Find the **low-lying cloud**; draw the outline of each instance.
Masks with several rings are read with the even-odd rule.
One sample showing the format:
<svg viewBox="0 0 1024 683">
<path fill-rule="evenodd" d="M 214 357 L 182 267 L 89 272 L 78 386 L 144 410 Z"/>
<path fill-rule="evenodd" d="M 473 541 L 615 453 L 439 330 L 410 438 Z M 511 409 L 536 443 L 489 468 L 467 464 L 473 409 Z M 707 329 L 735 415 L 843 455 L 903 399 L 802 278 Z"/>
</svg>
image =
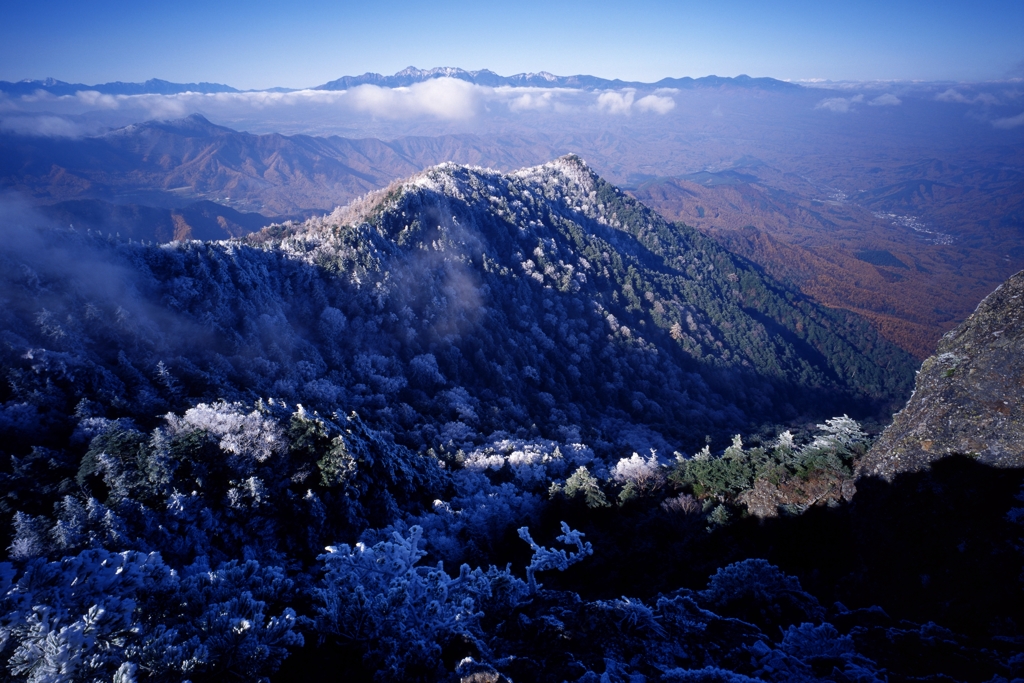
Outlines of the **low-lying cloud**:
<svg viewBox="0 0 1024 683">
<path fill-rule="evenodd" d="M 897 106 L 902 104 L 902 100 L 894 94 L 889 93 L 885 93 L 866 101 L 864 94 L 859 94 L 849 97 L 833 97 L 824 99 L 820 101 L 815 105 L 815 109 L 822 109 L 843 114 L 853 111 L 858 104 L 865 104 L 872 107 Z"/>
<path fill-rule="evenodd" d="M 851 111 L 853 105 L 863 102 L 864 96 L 859 94 L 849 98 L 836 97 L 823 99 L 815 105 L 815 109 L 822 109 L 838 113 L 847 113 Z"/>
<path fill-rule="evenodd" d="M 992 122 L 992 125 L 997 128 L 1004 129 L 1013 129 L 1024 125 L 1024 111 L 1021 114 L 1011 117 L 996 119 Z"/>
<path fill-rule="evenodd" d="M 46 114 L 38 115 L 19 115 L 0 117 L 0 131 L 25 136 L 46 137 L 61 138 L 59 137 L 76 138 L 95 133 L 100 131 L 94 127 L 90 127 L 60 116 Z"/>
<path fill-rule="evenodd" d="M 443 78 L 429 80 L 401 88 L 388 88 L 371 85 L 360 85 L 348 91 L 341 91 L 344 95 L 336 100 L 342 107 L 350 106 L 355 110 L 376 116 L 397 119 L 413 118 L 424 116 L 447 120 L 455 120 L 473 117 L 480 111 L 487 94 L 485 89 L 459 79 Z"/>
<path fill-rule="evenodd" d="M 995 105 L 999 104 L 999 99 L 990 93 L 979 93 L 971 97 L 967 96 L 953 88 L 950 88 L 934 97 L 938 101 L 952 103 L 975 104 Z"/>
<path fill-rule="evenodd" d="M 874 98 L 866 103 L 870 106 L 894 106 L 901 105 L 902 101 L 897 96 L 887 93 Z"/>
<path fill-rule="evenodd" d="M 652 94 L 636 99 L 636 89 L 629 88 L 619 91 L 604 91 L 597 96 L 596 109 L 605 113 L 616 115 L 630 115 L 634 110 L 643 113 L 653 113 L 663 115 L 675 108 L 676 102 L 670 95 L 678 91 L 674 89 L 658 89 Z"/>
<path fill-rule="evenodd" d="M 615 115 L 621 115 L 630 113 L 633 103 L 635 95 L 635 91 L 631 90 L 623 91 L 611 91 L 601 93 L 597 98 L 596 106 L 598 110 Z"/>
<path fill-rule="evenodd" d="M 364 120 L 459 122 L 491 116 L 515 116 L 530 112 L 566 113 L 587 111 L 610 115 L 664 115 L 676 107 L 671 91 L 660 90 L 640 97 L 634 89 L 597 92 L 567 88 L 486 87 L 451 78 L 437 78 L 406 87 L 390 88 L 366 84 L 342 91 L 306 90 L 288 92 L 182 93 L 175 94 L 111 95 L 87 90 L 59 97 L 40 90 L 28 96 L 14 97 L 0 95 L 0 130 L 30 135 L 67 136 L 85 135 L 139 121 L 173 119 L 196 113 L 221 121 L 326 120 L 342 123 Z"/>
<path fill-rule="evenodd" d="M 676 106 L 673 98 L 661 95 L 649 95 L 639 99 L 636 103 L 636 107 L 639 111 L 646 112 L 653 112 L 659 114 L 666 114 Z"/>
</svg>

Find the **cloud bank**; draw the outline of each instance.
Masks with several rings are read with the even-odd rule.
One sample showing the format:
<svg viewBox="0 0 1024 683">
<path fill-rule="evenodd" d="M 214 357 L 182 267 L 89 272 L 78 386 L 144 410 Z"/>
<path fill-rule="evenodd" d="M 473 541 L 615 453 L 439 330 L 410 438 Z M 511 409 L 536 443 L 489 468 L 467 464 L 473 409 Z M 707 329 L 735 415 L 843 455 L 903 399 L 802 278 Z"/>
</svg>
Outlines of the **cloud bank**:
<svg viewBox="0 0 1024 683">
<path fill-rule="evenodd" d="M 833 97 L 823 99 L 816 104 L 814 108 L 830 111 L 834 113 L 845 114 L 855 110 L 854 105 L 861 104 L 866 104 L 873 107 L 892 106 L 897 106 L 902 104 L 902 100 L 895 95 L 889 93 L 885 93 L 865 102 L 865 97 L 862 93 L 849 97 Z"/>
<path fill-rule="evenodd" d="M 566 88 L 486 87 L 451 78 L 438 78 L 404 87 L 390 88 L 364 84 L 344 91 L 306 90 L 287 92 L 196 93 L 128 95 L 110 95 L 81 90 L 73 95 L 57 96 L 41 91 L 23 97 L 0 96 L 0 129 L 16 133 L 53 136 L 86 135 L 138 121 L 172 119 L 198 113 L 219 121 L 283 120 L 356 121 L 360 120 L 457 122 L 488 117 L 517 116 L 532 112 L 562 113 L 589 112 L 600 115 L 665 115 L 677 106 L 671 91 L 661 90 L 639 97 L 634 89 L 597 92 Z"/>
<path fill-rule="evenodd" d="M 990 93 L 980 93 L 972 97 L 968 97 L 953 88 L 950 88 L 934 97 L 938 101 L 952 103 L 996 105 L 1000 103 L 998 98 Z"/>
<path fill-rule="evenodd" d="M 1024 125 L 1024 111 L 1021 114 L 1011 117 L 997 119 L 992 122 L 993 126 L 1000 129 L 1013 129 Z"/>
</svg>

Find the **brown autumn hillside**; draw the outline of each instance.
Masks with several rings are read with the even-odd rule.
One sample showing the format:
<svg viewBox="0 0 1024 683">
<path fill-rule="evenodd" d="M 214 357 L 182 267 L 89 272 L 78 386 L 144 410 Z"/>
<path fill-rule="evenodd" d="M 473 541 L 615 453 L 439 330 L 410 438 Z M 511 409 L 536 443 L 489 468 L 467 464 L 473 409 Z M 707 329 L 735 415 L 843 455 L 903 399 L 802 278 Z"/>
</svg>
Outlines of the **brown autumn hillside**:
<svg viewBox="0 0 1024 683">
<path fill-rule="evenodd" d="M 932 352 L 939 337 L 968 315 L 987 293 L 1024 264 L 1019 241 L 1019 228 L 997 217 L 1018 212 L 1023 201 L 1020 179 L 1013 174 L 971 174 L 937 163 L 931 165 L 931 175 L 950 178 L 945 184 L 940 180 L 900 181 L 851 197 L 838 190 L 821 189 L 800 177 L 765 166 L 652 181 L 639 186 L 632 194 L 667 217 L 692 225 L 765 268 L 770 274 L 797 285 L 805 294 L 827 305 L 857 312 L 868 318 L 884 336 L 923 359 Z M 980 218 L 973 225 L 958 218 L 966 214 Z"/>
</svg>

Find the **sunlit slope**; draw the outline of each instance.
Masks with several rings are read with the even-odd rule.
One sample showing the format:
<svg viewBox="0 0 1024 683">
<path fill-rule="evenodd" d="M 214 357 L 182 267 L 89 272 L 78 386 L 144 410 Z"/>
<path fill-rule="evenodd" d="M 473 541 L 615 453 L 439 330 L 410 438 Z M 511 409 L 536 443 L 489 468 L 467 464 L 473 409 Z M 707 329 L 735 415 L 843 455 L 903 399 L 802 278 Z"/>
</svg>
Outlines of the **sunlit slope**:
<svg viewBox="0 0 1024 683">
<path fill-rule="evenodd" d="M 885 184 L 878 189 L 848 195 L 835 188 L 817 186 L 805 178 L 761 164 L 737 170 L 650 181 L 632 193 L 667 217 L 688 223 L 765 268 L 772 275 L 794 285 L 816 302 L 862 314 L 888 339 L 922 359 L 932 353 L 939 337 L 972 312 L 979 300 L 1024 263 L 1020 240 L 1020 172 L 1009 169 L 989 172 L 960 168 L 936 161 L 891 169 L 876 168 L 871 182 Z"/>
</svg>

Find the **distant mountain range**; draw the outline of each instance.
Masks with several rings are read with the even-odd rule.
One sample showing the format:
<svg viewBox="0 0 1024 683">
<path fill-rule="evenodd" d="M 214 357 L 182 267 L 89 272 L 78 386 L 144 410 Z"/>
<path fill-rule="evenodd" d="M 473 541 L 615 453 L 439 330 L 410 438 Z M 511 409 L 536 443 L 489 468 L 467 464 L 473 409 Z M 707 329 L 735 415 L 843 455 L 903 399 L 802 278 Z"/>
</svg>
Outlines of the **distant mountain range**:
<svg viewBox="0 0 1024 683">
<path fill-rule="evenodd" d="M 558 155 L 550 147 L 514 137 L 497 142 L 466 134 L 431 138 L 411 137 L 393 141 L 275 134 L 256 135 L 218 126 L 198 114 L 180 120 L 139 123 L 95 137 L 64 139 L 0 135 L 0 184 L 46 203 L 76 199 L 96 199 L 113 202 L 177 208 L 198 200 L 213 200 L 240 210 L 280 217 L 329 211 L 359 196 L 436 163 L 449 160 L 472 164 L 516 166 L 543 161 Z"/>
<path fill-rule="evenodd" d="M 403 87 L 437 78 L 452 78 L 484 86 L 488 86 L 595 89 L 648 88 L 676 88 L 685 89 L 726 86 L 774 90 L 800 88 L 798 85 L 770 78 L 755 78 L 745 75 L 734 77 L 709 76 L 698 78 L 665 78 L 651 84 L 635 81 L 610 80 L 588 75 L 558 76 L 546 72 L 517 74 L 505 77 L 488 70 L 467 71 L 459 68 L 441 67 L 425 70 L 409 67 L 391 76 L 386 76 L 376 73 L 365 73 L 359 76 L 345 76 L 317 87 L 318 90 L 344 90 L 361 85 L 368 84 L 384 87 Z"/>
<path fill-rule="evenodd" d="M 206 93 L 241 92 L 231 86 L 215 83 L 174 83 L 159 79 L 150 79 L 142 83 L 129 83 L 118 81 L 93 85 L 77 83 L 69 83 L 51 78 L 40 80 L 24 80 L 16 82 L 0 81 L 0 92 L 12 95 L 28 95 L 41 90 L 57 96 L 71 95 L 81 91 L 95 91 L 103 94 L 124 95 L 158 94 L 167 95 L 187 92 Z"/>
<path fill-rule="evenodd" d="M 651 89 L 662 88 L 676 88 L 683 89 L 729 87 L 752 88 L 769 90 L 798 89 L 798 85 L 770 78 L 755 78 L 745 75 L 734 77 L 709 76 L 698 78 L 665 78 L 653 83 L 607 79 L 587 75 L 557 76 L 546 72 L 517 74 L 505 77 L 487 69 L 470 71 L 452 67 L 440 67 L 424 70 L 411 66 L 391 76 L 368 72 L 357 76 L 344 76 L 314 88 L 318 90 L 344 90 L 366 84 L 389 88 L 403 87 L 438 78 L 451 78 L 489 87 L 520 87 L 571 88 L 587 90 L 633 88 Z M 134 95 L 151 94 L 170 95 L 188 92 L 199 93 L 237 93 L 243 91 L 224 84 L 203 82 L 195 83 L 175 83 L 159 79 L 150 79 L 142 83 L 135 83 L 118 81 L 92 85 L 66 82 L 51 78 L 40 80 L 0 81 L 0 92 L 16 96 L 27 95 L 40 91 L 59 96 L 74 94 L 81 91 L 92 91 L 113 95 Z M 296 89 L 278 88 L 263 89 L 269 92 L 288 92 Z"/>
</svg>

